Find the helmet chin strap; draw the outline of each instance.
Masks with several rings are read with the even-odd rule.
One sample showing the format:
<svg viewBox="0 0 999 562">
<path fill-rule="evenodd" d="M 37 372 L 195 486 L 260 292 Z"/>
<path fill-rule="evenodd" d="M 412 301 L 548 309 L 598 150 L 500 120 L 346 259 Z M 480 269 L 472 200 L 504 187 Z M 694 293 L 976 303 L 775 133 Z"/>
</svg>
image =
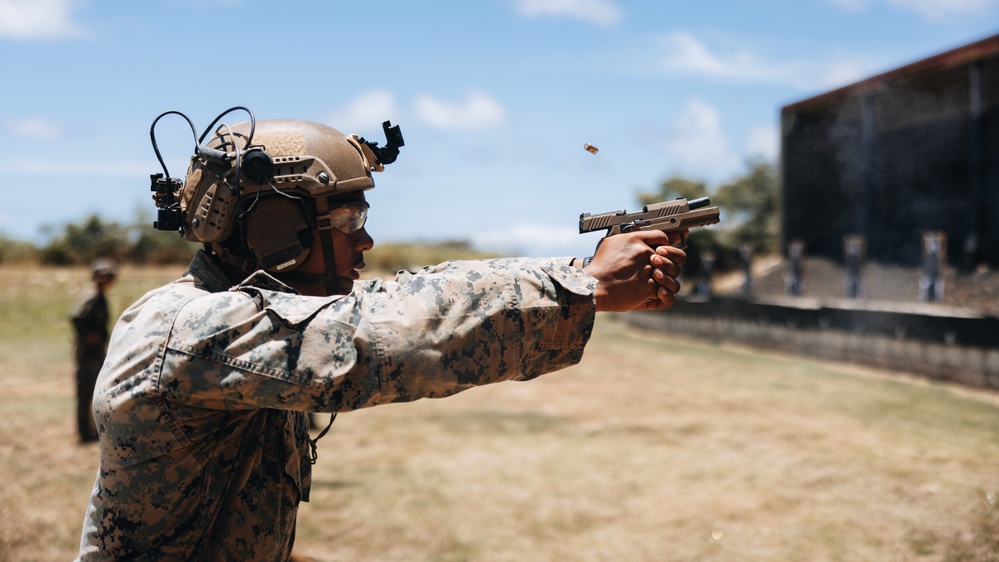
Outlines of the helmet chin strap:
<svg viewBox="0 0 999 562">
<path fill-rule="evenodd" d="M 273 275 L 283 281 L 289 281 L 296 284 L 305 285 L 323 288 L 327 296 L 338 294 L 349 294 L 353 288 L 353 280 L 337 275 L 330 233 L 319 231 L 327 271 L 326 275 L 307 273 L 294 270 Z"/>
<path fill-rule="evenodd" d="M 325 290 L 327 296 L 338 294 L 349 294 L 353 288 L 353 280 L 338 275 L 332 238 L 332 225 L 330 220 L 328 203 L 325 197 L 315 198 L 315 216 L 326 269 L 326 275 L 313 274 L 294 270 L 277 275 L 279 279 L 293 282 L 298 284 L 321 287 Z"/>
<path fill-rule="evenodd" d="M 302 285 L 321 288 L 326 296 L 341 294 L 349 294 L 353 288 L 353 280 L 337 275 L 335 256 L 332 237 L 332 226 L 329 215 L 329 207 L 325 198 L 316 198 L 315 203 L 315 223 L 319 231 L 318 235 L 321 245 L 326 271 L 325 275 L 321 274 L 308 273 L 296 270 L 271 274 L 282 281 Z M 244 274 L 248 275 L 260 267 L 256 260 L 242 256 L 230 251 L 218 243 L 205 244 L 222 262 L 236 268 Z"/>
</svg>

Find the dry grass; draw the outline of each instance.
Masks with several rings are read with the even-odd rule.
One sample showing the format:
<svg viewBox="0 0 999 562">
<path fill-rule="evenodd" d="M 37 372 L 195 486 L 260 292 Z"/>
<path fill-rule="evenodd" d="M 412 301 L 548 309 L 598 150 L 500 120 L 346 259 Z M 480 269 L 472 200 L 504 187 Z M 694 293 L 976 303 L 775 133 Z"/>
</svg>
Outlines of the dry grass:
<svg viewBox="0 0 999 562">
<path fill-rule="evenodd" d="M 341 416 L 321 443 L 311 502 L 301 509 L 298 550 L 319 560 L 438 561 L 729 561 L 996 560 L 997 512 L 988 501 L 999 489 L 999 401 L 992 395 L 859 368 L 629 332 L 603 316 L 582 365 L 527 383 L 506 383 L 473 390 L 445 400 L 387 406 Z M 31 337 L 12 336 L 8 325 L 0 342 L 0 428 L 0 561 L 71 560 L 97 463 L 97 447 L 75 444 L 69 346 L 53 327 L 42 327 Z M 0 298 L 0 309 L 31 301 L 34 282 L 24 287 L 16 302 Z M 144 272 L 136 287 L 165 274 Z"/>
</svg>

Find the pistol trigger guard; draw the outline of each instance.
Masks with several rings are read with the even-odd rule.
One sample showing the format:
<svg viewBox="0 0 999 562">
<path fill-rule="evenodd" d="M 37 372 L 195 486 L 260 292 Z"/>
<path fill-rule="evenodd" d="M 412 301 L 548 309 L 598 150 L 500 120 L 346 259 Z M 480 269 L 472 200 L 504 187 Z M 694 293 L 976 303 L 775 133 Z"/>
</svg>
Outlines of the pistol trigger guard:
<svg viewBox="0 0 999 562">
<path fill-rule="evenodd" d="M 687 235 L 682 231 L 677 232 L 680 236 L 680 240 L 678 244 L 673 246 L 680 249 L 685 249 L 687 246 Z"/>
</svg>

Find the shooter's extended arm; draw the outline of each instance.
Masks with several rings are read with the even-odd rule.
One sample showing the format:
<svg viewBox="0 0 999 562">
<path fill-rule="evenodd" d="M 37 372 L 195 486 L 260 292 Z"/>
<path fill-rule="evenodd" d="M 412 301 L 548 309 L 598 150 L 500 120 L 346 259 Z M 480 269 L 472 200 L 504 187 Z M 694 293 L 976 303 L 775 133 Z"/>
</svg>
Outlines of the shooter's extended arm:
<svg viewBox="0 0 999 562">
<path fill-rule="evenodd" d="M 607 236 L 633 231 L 658 230 L 668 233 L 677 231 L 681 236 L 680 248 L 686 246 L 685 232 L 690 228 L 711 225 L 719 222 L 719 207 L 711 207 L 709 197 L 688 200 L 682 198 L 646 205 L 641 212 L 628 213 L 624 210 L 594 215 L 585 212 L 579 216 L 579 233 L 585 233 L 601 229 L 607 229 Z M 583 263 L 588 265 L 590 258 L 587 258 Z"/>
</svg>

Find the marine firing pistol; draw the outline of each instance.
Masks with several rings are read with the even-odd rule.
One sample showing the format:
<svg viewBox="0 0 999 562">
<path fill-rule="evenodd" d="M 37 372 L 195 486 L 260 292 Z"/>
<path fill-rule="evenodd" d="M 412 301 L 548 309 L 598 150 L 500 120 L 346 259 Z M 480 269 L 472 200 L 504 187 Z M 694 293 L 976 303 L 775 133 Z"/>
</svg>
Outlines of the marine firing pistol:
<svg viewBox="0 0 999 562">
<path fill-rule="evenodd" d="M 682 238 L 678 247 L 682 248 L 686 246 L 686 233 L 689 228 L 711 225 L 719 222 L 719 208 L 710 206 L 710 199 L 706 197 L 696 199 L 688 200 L 683 198 L 646 205 L 642 211 L 630 213 L 624 210 L 593 215 L 586 213 L 580 215 L 579 230 L 581 234 L 601 229 L 608 229 L 605 237 L 622 233 L 638 231 L 659 230 L 667 233 L 678 232 Z M 588 265 L 592 257 L 584 259 L 584 266 Z"/>
</svg>

